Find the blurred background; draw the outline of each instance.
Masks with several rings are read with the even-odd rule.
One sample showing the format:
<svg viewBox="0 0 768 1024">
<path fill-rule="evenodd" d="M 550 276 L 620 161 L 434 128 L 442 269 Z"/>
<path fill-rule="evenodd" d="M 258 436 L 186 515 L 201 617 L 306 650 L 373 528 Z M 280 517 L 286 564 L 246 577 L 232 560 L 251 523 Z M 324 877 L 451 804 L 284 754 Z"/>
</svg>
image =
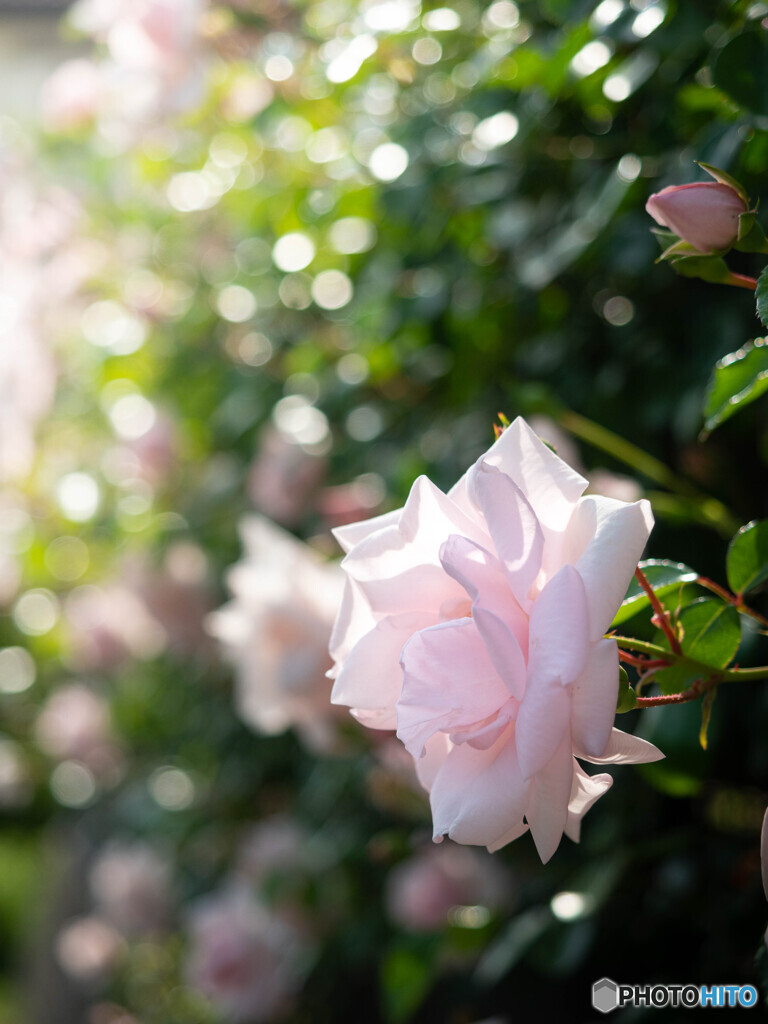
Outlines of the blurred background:
<svg viewBox="0 0 768 1024">
<path fill-rule="evenodd" d="M 429 808 L 407 755 L 391 734 L 366 731 L 329 701 L 327 642 L 341 587 L 333 527 L 397 507 L 420 472 L 447 488 L 489 444 L 496 414 L 522 415 L 604 494 L 652 500 L 657 520 L 648 555 L 683 560 L 723 584 L 726 542 L 739 525 L 768 514 L 766 404 L 758 402 L 703 440 L 701 406 L 714 362 L 760 332 L 750 294 L 679 277 L 661 264 L 644 201 L 661 186 L 701 179 L 696 159 L 730 170 L 759 198 L 768 161 L 768 3 L 714 0 L 452 0 L 444 5 L 416 0 L 78 0 L 0 0 L 0 1023 L 5 1024 L 307 1024 L 591 1020 L 591 982 L 752 983 L 767 981 L 758 833 L 768 794 L 768 695 L 758 686 L 721 695 L 703 752 L 696 705 L 634 712 L 620 722 L 661 746 L 666 761 L 617 771 L 613 788 L 544 869 L 527 835 L 498 853 L 431 842 Z M 738 654 L 742 665 L 761 657 L 751 633 Z M 760 258 L 735 255 L 734 269 L 756 274 Z M 665 1011 L 636 1010 L 623 1018 L 665 1020 Z M 628 628 L 652 636 L 640 615 Z"/>
</svg>

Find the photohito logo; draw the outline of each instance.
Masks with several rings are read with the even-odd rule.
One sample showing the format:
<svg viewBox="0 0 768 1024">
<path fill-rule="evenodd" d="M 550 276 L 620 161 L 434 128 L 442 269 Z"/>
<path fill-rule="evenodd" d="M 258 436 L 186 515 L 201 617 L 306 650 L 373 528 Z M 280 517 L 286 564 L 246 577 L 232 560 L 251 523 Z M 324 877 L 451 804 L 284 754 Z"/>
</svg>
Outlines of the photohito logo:
<svg viewBox="0 0 768 1024">
<path fill-rule="evenodd" d="M 605 1015 L 618 1008 L 630 1005 L 660 1008 L 668 1006 L 690 1008 L 696 1007 L 731 1008 L 739 1007 L 748 1008 L 756 1006 L 758 998 L 757 990 L 752 985 L 704 985 L 700 986 L 676 984 L 669 985 L 631 984 L 618 983 L 609 978 L 602 978 L 592 984 L 592 1007 Z"/>
</svg>

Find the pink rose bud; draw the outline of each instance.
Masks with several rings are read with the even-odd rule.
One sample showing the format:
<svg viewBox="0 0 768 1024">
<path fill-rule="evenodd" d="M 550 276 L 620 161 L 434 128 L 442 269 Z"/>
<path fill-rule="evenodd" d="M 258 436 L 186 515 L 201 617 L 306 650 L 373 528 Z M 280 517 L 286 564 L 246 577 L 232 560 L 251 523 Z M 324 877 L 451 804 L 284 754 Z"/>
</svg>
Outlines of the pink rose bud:
<svg viewBox="0 0 768 1024">
<path fill-rule="evenodd" d="M 651 196 L 647 201 L 646 210 L 660 226 L 668 228 L 699 251 L 706 253 L 728 249 L 736 241 L 739 228 L 739 216 L 747 211 L 747 205 L 735 189 L 719 182 L 700 182 L 684 185 L 670 186 Z"/>
</svg>

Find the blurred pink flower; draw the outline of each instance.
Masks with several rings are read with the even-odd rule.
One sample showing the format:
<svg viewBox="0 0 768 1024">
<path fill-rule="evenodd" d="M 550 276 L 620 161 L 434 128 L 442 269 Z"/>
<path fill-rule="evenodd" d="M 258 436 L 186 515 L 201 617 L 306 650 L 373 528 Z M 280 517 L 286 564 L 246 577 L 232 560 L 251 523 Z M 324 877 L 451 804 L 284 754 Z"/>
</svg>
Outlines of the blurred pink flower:
<svg viewBox="0 0 768 1024">
<path fill-rule="evenodd" d="M 646 210 L 660 226 L 668 228 L 680 238 L 701 252 L 706 253 L 728 249 L 736 240 L 739 228 L 739 216 L 747 211 L 747 205 L 735 189 L 716 181 L 670 186 L 650 196 L 646 204 Z"/>
<path fill-rule="evenodd" d="M 257 509 L 272 520 L 286 526 L 293 526 L 300 522 L 313 507 L 315 497 L 327 470 L 327 457 L 313 452 L 270 425 L 262 435 L 259 450 L 251 468 L 248 486 L 251 500 Z"/>
<path fill-rule="evenodd" d="M 104 83 L 102 70 L 90 60 L 79 58 L 64 62 L 47 78 L 41 93 L 41 114 L 44 127 L 51 132 L 65 132 L 79 129 L 89 124 L 97 113 Z"/>
<path fill-rule="evenodd" d="M 60 761 L 69 760 L 79 762 L 91 770 L 97 778 L 114 774 L 121 766 L 122 756 L 114 738 L 108 701 L 81 683 L 72 683 L 57 688 L 46 700 L 39 713 L 34 726 L 34 733 L 38 745 L 43 752 Z"/>
<path fill-rule="evenodd" d="M 168 636 L 160 622 L 151 614 L 143 597 L 128 583 L 122 581 L 109 583 L 103 587 L 92 585 L 78 587 L 71 591 L 65 602 L 65 617 L 69 630 L 69 645 L 68 664 L 76 671 L 107 672 L 114 671 L 130 659 L 149 660 L 159 655 L 167 646 Z"/>
<path fill-rule="evenodd" d="M 582 496 L 587 483 L 542 443 L 524 421 L 518 418 L 446 495 L 423 476 L 417 480 L 403 509 L 335 531 L 346 552 L 347 589 L 330 644 L 336 665 L 333 702 L 349 705 L 361 723 L 380 729 L 394 729 L 416 761 L 420 779 L 430 793 L 435 840 L 447 834 L 459 842 L 497 849 L 531 829 L 541 860 L 549 860 L 564 833 L 578 840 L 581 816 L 612 783 L 609 775 L 588 776 L 573 757 L 597 763 L 648 761 L 662 756 L 652 744 L 612 729 L 619 681 L 617 645 L 603 636 L 622 600 L 653 523 L 647 501 L 629 504 L 597 496 Z"/>
<path fill-rule="evenodd" d="M 432 931 L 446 926 L 451 908 L 465 906 L 482 906 L 489 910 L 495 910 L 509 903 L 511 894 L 511 880 L 507 871 L 484 851 L 448 844 L 438 846 L 430 846 L 394 867 L 387 877 L 386 903 L 389 916 L 404 929 L 415 932 Z"/>
<path fill-rule="evenodd" d="M 253 1024 L 275 1020 L 288 1009 L 291 999 L 301 987 L 306 968 L 307 940 L 295 925 L 257 902 L 249 889 L 233 887 L 204 898 L 193 906 L 190 916 L 190 949 L 186 969 L 188 983 L 208 998 L 227 1024 Z"/>
<path fill-rule="evenodd" d="M 210 632 L 221 641 L 226 655 L 236 668 L 237 707 L 244 720 L 260 733 L 275 734 L 295 726 L 305 741 L 314 747 L 325 748 L 333 741 L 332 712 L 328 702 L 330 688 L 325 674 L 330 664 L 327 646 L 343 583 L 339 566 L 323 562 L 309 547 L 265 519 L 251 516 L 240 525 L 246 557 L 229 572 L 228 582 L 235 599 L 208 618 Z"/>
<path fill-rule="evenodd" d="M 169 923 L 171 911 L 172 873 L 171 862 L 150 845 L 142 842 L 125 843 L 111 842 L 101 850 L 90 871 L 90 887 L 98 912 L 125 936 L 138 936 L 165 928 Z"/>
<path fill-rule="evenodd" d="M 287 815 L 280 814 L 261 821 L 250 830 L 243 840 L 238 851 L 237 864 L 237 873 L 258 886 L 277 873 L 298 875 L 308 867 L 307 845 L 308 839 L 307 833 L 297 820 Z"/>
</svg>

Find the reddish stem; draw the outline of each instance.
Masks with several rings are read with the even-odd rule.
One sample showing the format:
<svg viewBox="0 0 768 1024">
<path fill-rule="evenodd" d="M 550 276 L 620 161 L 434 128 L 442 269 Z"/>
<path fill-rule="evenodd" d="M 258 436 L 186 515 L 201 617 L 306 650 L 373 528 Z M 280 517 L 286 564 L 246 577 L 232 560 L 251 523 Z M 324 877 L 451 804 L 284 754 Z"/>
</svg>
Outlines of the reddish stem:
<svg viewBox="0 0 768 1024">
<path fill-rule="evenodd" d="M 734 595 L 718 584 L 707 577 L 698 576 L 696 580 L 698 584 L 714 593 L 726 602 L 735 606 L 738 611 L 752 618 L 760 623 L 764 628 L 768 628 L 768 619 L 758 612 L 745 604 L 743 598 L 742 594 Z"/>
<path fill-rule="evenodd" d="M 655 614 L 655 618 L 667 639 L 673 652 L 678 655 L 682 655 L 682 649 L 671 625 L 668 613 L 666 612 L 642 570 L 638 566 L 635 571 L 635 576 L 648 597 Z"/>
<path fill-rule="evenodd" d="M 731 272 L 729 278 L 725 281 L 723 283 L 738 287 L 744 288 L 752 291 L 756 291 L 757 285 L 757 280 L 749 276 Z"/>
</svg>

